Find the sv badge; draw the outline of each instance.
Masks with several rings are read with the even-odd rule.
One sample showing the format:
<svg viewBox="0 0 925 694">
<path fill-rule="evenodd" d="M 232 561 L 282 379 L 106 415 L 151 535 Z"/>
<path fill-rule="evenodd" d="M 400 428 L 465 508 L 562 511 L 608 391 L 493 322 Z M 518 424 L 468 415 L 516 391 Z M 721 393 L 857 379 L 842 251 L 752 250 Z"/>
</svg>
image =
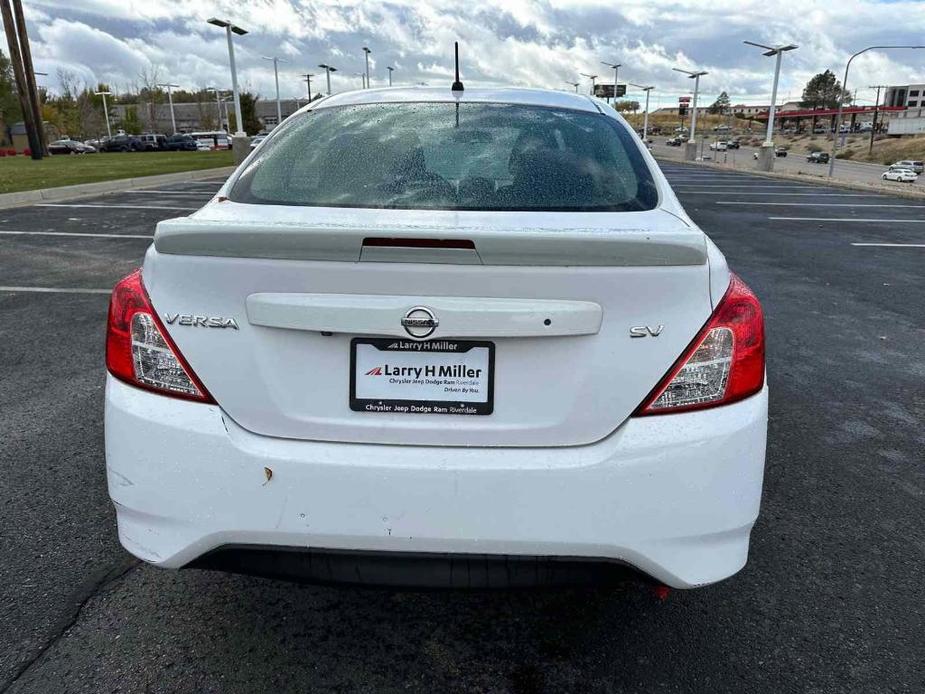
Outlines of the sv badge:
<svg viewBox="0 0 925 694">
<path fill-rule="evenodd" d="M 658 337 L 663 330 L 664 326 L 662 325 L 658 325 L 654 327 L 650 326 L 636 326 L 630 328 L 630 336 L 633 338 L 654 337 Z"/>
<path fill-rule="evenodd" d="M 186 326 L 216 328 L 231 328 L 237 330 L 239 327 L 234 318 L 228 318 L 217 316 L 204 316 L 188 314 L 171 313 L 165 313 L 164 318 L 167 324 L 171 325 L 175 323 L 182 326 Z"/>
</svg>

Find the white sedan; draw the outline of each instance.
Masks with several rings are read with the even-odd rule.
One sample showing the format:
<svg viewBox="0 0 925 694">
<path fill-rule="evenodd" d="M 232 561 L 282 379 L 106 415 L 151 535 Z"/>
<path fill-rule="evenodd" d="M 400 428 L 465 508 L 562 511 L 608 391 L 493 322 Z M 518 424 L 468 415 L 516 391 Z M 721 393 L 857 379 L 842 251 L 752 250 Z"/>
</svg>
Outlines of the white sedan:
<svg viewBox="0 0 925 694">
<path fill-rule="evenodd" d="M 881 178 L 884 180 L 913 183 L 917 180 L 918 176 L 915 172 L 910 169 L 892 168 L 882 174 Z"/>
<path fill-rule="evenodd" d="M 727 143 L 724 141 L 718 141 L 710 144 L 710 149 L 716 151 L 727 151 L 728 147 Z"/>
<path fill-rule="evenodd" d="M 624 120 L 601 100 L 547 90 L 415 88 L 347 92 L 314 102 L 277 127 L 204 207 L 189 216 L 160 222 L 141 269 L 122 279 L 113 290 L 108 320 L 105 425 L 107 475 L 122 544 L 133 554 L 161 568 L 205 567 L 347 583 L 461 586 L 492 586 L 583 581 L 632 569 L 670 587 L 689 588 L 724 580 L 744 567 L 762 493 L 768 409 L 763 318 L 759 300 L 679 204 L 654 160 Z"/>
</svg>

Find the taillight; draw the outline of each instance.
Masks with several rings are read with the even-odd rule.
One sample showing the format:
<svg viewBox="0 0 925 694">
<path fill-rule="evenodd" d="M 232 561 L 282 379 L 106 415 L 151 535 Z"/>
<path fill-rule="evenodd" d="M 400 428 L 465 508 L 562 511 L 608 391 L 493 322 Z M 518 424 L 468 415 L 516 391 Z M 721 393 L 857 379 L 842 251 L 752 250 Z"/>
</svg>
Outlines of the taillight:
<svg viewBox="0 0 925 694">
<path fill-rule="evenodd" d="M 107 368 L 112 375 L 132 385 L 166 395 L 214 404 L 214 400 L 192 371 L 167 333 L 152 306 L 143 285 L 140 268 L 119 281 L 112 292 L 108 316 L 106 353 Z"/>
<path fill-rule="evenodd" d="M 637 409 L 635 416 L 673 413 L 728 404 L 743 399 L 760 391 L 764 385 L 765 357 L 763 312 L 757 297 L 739 277 L 733 274 L 727 292 L 705 325 L 662 380 Z"/>
</svg>

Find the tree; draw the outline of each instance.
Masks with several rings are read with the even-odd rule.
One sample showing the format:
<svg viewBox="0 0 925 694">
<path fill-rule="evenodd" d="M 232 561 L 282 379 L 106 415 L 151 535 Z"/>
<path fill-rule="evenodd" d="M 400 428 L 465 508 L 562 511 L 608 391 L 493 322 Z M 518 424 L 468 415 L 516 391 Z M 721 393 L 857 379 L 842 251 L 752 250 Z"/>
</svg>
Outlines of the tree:
<svg viewBox="0 0 925 694">
<path fill-rule="evenodd" d="M 723 115 L 729 111 L 731 105 L 729 95 L 723 90 L 714 103 L 708 108 L 708 112 L 715 115 L 718 114 Z"/>
<path fill-rule="evenodd" d="M 21 110 L 15 87 L 12 70 L 12 66 L 8 57 L 0 49 L 0 121 L 3 121 L 6 125 L 10 125 L 21 120 L 22 116 Z"/>
<path fill-rule="evenodd" d="M 135 106 L 126 106 L 125 108 L 124 117 L 118 122 L 118 127 L 129 134 L 138 134 L 141 130 L 141 123 Z"/>
<path fill-rule="evenodd" d="M 839 103 L 848 104 L 851 100 L 850 92 L 842 88 L 835 76 L 829 69 L 810 78 L 803 91 L 800 106 L 805 108 L 818 109 L 833 109 L 838 107 Z"/>
<path fill-rule="evenodd" d="M 623 113 L 631 111 L 635 113 L 639 110 L 640 106 L 639 102 L 635 101 L 623 100 L 614 103 L 614 108 L 619 112 Z"/>
<path fill-rule="evenodd" d="M 259 96 L 247 91 L 242 91 L 239 95 L 244 126 L 244 132 L 251 134 L 256 134 L 262 130 L 263 126 L 257 117 L 256 106 Z M 237 132 L 237 126 L 235 112 L 230 102 L 228 116 L 230 133 Z"/>
</svg>

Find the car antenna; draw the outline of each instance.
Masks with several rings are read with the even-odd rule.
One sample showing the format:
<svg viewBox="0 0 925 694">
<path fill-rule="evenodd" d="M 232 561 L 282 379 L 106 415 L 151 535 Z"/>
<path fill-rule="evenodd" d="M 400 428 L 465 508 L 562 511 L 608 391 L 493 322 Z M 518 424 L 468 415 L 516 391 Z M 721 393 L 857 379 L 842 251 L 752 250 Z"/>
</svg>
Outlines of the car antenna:
<svg viewBox="0 0 925 694">
<path fill-rule="evenodd" d="M 460 81 L 459 70 L 459 56 L 458 41 L 454 42 L 455 54 L 455 80 L 452 85 L 451 88 L 452 91 L 464 91 L 464 84 Z"/>
</svg>

